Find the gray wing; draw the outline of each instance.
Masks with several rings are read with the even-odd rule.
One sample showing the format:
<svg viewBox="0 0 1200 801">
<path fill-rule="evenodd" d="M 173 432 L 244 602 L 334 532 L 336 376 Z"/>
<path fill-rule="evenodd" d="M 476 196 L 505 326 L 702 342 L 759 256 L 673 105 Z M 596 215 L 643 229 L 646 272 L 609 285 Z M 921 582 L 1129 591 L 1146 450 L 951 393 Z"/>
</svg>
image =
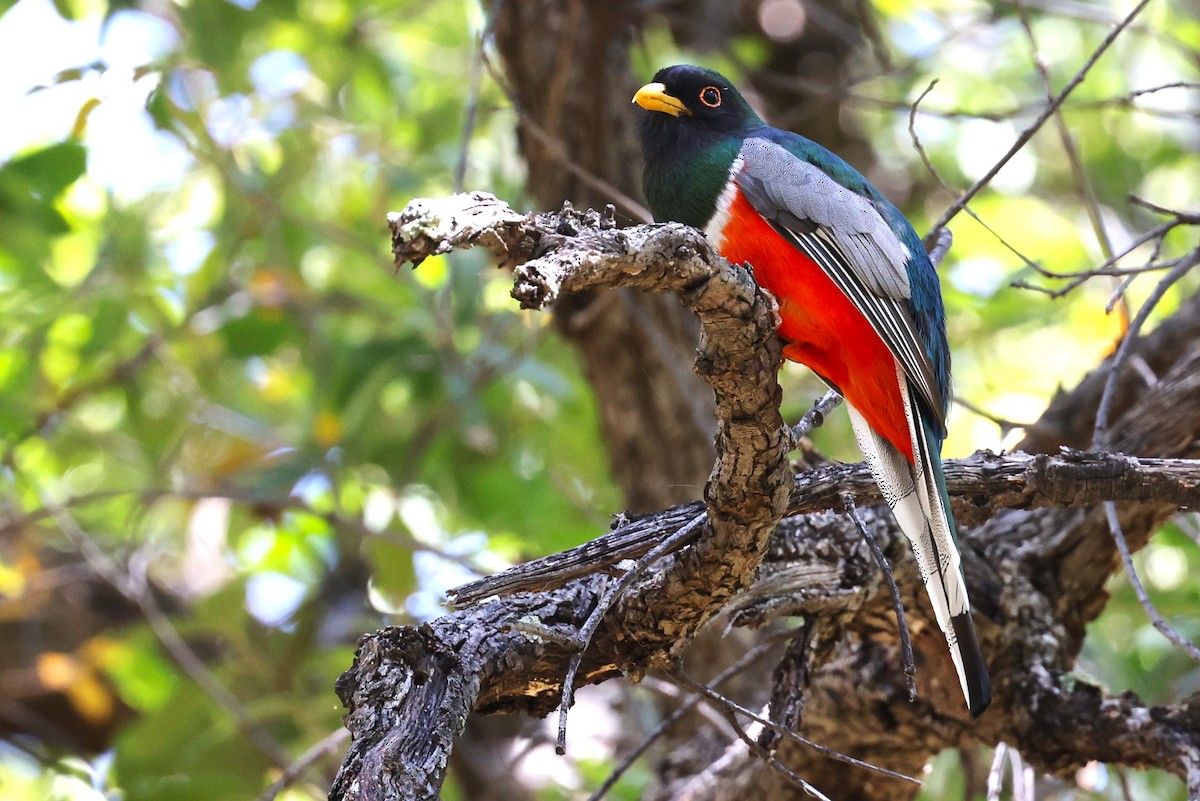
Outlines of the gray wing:
<svg viewBox="0 0 1200 801">
<path fill-rule="evenodd" d="M 943 403 L 935 372 L 906 303 L 912 294 L 906 265 L 912 256 L 870 199 L 844 187 L 819 168 L 795 156 L 780 145 L 763 139 L 749 138 L 740 151 L 741 168 L 735 178 L 744 196 L 754 209 L 820 267 L 862 313 L 904 368 L 905 374 L 940 424 L 944 425 Z"/>
</svg>

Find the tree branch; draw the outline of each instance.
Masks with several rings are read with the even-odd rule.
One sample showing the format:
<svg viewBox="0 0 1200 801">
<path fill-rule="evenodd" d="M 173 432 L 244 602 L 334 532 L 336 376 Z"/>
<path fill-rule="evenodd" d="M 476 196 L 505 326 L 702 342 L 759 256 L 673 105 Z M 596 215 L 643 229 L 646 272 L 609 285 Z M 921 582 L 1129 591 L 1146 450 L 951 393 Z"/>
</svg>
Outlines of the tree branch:
<svg viewBox="0 0 1200 801">
<path fill-rule="evenodd" d="M 1137 458 L 1121 454 L 1084 452 L 1066 449 L 1059 455 L 978 452 L 970 457 L 944 462 L 948 487 L 956 519 L 963 525 L 983 522 L 1002 509 L 1066 508 L 1104 501 L 1160 501 L 1184 508 L 1200 508 L 1200 462 L 1189 459 Z M 450 590 L 452 602 L 459 608 L 495 595 L 560 586 L 569 580 L 638 557 L 685 525 L 700 505 L 692 503 L 629 520 L 619 515 L 611 532 L 569 550 L 530 561 Z M 868 505 L 883 502 L 880 492 L 865 463 L 825 465 L 796 475 L 786 514 L 790 516 L 840 509 L 839 493 L 851 492 L 857 504 Z"/>
<path fill-rule="evenodd" d="M 677 294 L 701 320 L 702 334 L 696 369 L 713 387 L 717 405 L 717 460 L 705 490 L 707 520 L 695 547 L 668 558 L 619 601 L 584 657 L 580 674 L 584 682 L 669 662 L 712 614 L 749 582 L 766 549 L 768 536 L 785 509 L 793 480 L 786 456 L 791 437 L 778 412 L 780 392 L 776 379 L 781 357 L 774 300 L 759 290 L 748 270 L 723 261 L 696 230 L 674 224 L 615 231 L 612 214 L 576 213 L 568 207 L 558 214 L 521 217 L 491 196 L 476 193 L 439 201 L 421 201 L 389 219 L 397 261 L 414 261 L 457 247 L 482 245 L 517 269 L 514 296 L 527 308 L 541 308 L 564 292 L 624 286 Z M 420 629 L 389 629 L 366 641 L 338 688 L 350 711 L 346 721 L 355 738 L 333 788 L 331 798 L 435 798 L 439 790 L 453 739 L 472 708 L 498 703 L 497 684 L 482 680 L 512 672 L 513 660 L 540 666 L 531 672 L 517 669 L 518 682 L 538 674 L 537 687 L 525 687 L 525 702 L 545 713 L 543 689 L 556 688 L 565 672 L 561 642 L 571 640 L 603 597 L 609 579 L 598 575 L 565 590 L 562 595 L 531 596 L 528 603 L 482 607 L 486 622 L 452 614 Z M 533 632 L 558 633 L 546 639 Z"/>
<path fill-rule="evenodd" d="M 519 216 L 491 196 L 475 194 L 414 204 L 391 220 L 396 258 L 417 260 L 452 247 L 484 246 L 518 270 L 514 295 L 533 307 L 580 287 L 637 285 L 675 291 L 702 316 L 705 325 L 698 365 L 717 393 L 719 459 L 705 494 L 710 523 L 695 543 L 651 567 L 602 625 L 584 658 L 580 680 L 595 683 L 622 673 L 636 680 L 647 668 L 669 665 L 701 624 L 719 612 L 729 624 L 756 625 L 777 616 L 802 614 L 816 626 L 809 684 L 820 689 L 805 703 L 805 736 L 895 770 L 916 774 L 933 751 L 964 742 L 1027 742 L 1057 725 L 1032 699 L 1059 695 L 1082 640 L 1084 624 L 1104 607 L 1104 581 L 1118 565 L 1102 514 L 1086 505 L 1105 499 L 1121 500 L 1121 521 L 1135 550 L 1179 505 L 1197 505 L 1200 474 L 1194 461 L 1069 452 L 1054 456 L 980 454 L 947 464 L 948 479 L 962 520 L 988 522 L 963 533 L 964 565 L 978 611 L 977 621 L 998 691 L 992 711 L 974 725 L 967 721 L 941 637 L 920 599 L 919 579 L 904 539 L 885 510 L 863 509 L 864 519 L 896 568 L 896 579 L 912 619 L 921 698 L 910 705 L 895 654 L 895 633 L 881 579 L 863 539 L 844 516 L 815 510 L 833 507 L 841 490 L 866 503 L 878 496 L 864 468 L 839 465 L 804 474 L 801 492 L 792 493 L 775 377 L 779 355 L 771 303 L 755 290 L 746 270 L 723 263 L 695 231 L 676 224 L 613 230 L 611 218 L 591 212 Z M 435 798 L 452 741 L 470 712 L 517 711 L 543 715 L 554 709 L 571 652 L 560 644 L 575 634 L 613 581 L 602 560 L 556 589 L 491 598 L 417 628 L 390 628 L 366 638 L 338 687 L 354 739 L 330 798 Z M 1178 348 L 1154 386 L 1118 386 L 1113 446 L 1131 452 L 1191 458 L 1200 446 L 1200 346 Z M 824 758 L 785 741 L 778 758 L 816 787 L 842 787 L 849 796 L 884 778 L 836 772 Z M 640 533 L 649 547 L 702 509 L 694 504 L 626 522 L 614 534 Z M 1063 771 L 1092 759 L 1092 743 L 1060 737 L 1062 758 L 1026 754 L 1046 770 Z M 1185 776 L 1193 770 L 1185 741 L 1155 764 Z M 1188 302 L 1163 328 L 1194 326 L 1195 302 Z M 1098 392 L 1062 395 L 1085 417 Z M 1194 710 L 1152 710 L 1151 720 L 1190 721 Z M 793 515 L 777 528 L 761 566 L 768 535 L 785 508 Z M 567 561 L 596 556 L 596 545 L 574 551 Z M 913 791 L 900 787 L 892 797 L 909 798 Z"/>
</svg>

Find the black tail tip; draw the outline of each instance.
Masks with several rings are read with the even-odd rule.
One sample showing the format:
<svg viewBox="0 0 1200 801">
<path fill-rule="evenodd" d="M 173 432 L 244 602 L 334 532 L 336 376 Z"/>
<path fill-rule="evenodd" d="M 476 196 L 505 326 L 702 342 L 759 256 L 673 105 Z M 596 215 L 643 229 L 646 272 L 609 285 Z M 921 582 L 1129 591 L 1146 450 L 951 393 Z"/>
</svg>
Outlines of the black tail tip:
<svg viewBox="0 0 1200 801">
<path fill-rule="evenodd" d="M 969 711 L 973 719 L 978 719 L 989 706 L 992 699 L 991 681 L 979 647 L 970 611 L 963 614 L 952 617 L 952 625 L 956 639 L 956 644 L 962 659 L 963 679 L 966 689 L 966 700 Z"/>
<path fill-rule="evenodd" d="M 969 695 L 967 701 L 969 711 L 973 719 L 978 719 L 990 705 L 992 698 L 991 684 L 988 672 L 984 669 L 979 675 L 978 680 L 968 685 Z"/>
</svg>

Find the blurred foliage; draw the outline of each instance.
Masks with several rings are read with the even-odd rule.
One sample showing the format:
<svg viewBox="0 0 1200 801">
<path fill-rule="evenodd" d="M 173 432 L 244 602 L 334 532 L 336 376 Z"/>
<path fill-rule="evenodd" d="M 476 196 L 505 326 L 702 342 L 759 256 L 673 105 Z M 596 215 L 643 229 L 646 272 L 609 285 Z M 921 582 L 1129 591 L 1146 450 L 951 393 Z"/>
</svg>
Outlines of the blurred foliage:
<svg viewBox="0 0 1200 801">
<path fill-rule="evenodd" d="M 475 570 L 564 548 L 596 535 L 620 506 L 601 447 L 590 392 L 566 346 L 508 300 L 507 277 L 470 252 L 428 260 L 417 272 L 391 267 L 384 215 L 412 197 L 450 193 L 461 162 L 466 185 L 524 204 L 512 109 L 495 83 L 471 79 L 483 12 L 469 1 L 248 0 L 153 4 L 26 0 L 0 4 L 0 46 L 28 69 L 6 71 L 0 160 L 0 619 L 14 616 L 50 563 L 141 571 L 186 611 L 171 622 L 258 727 L 294 756 L 340 725 L 332 687 L 361 631 L 438 614 L 440 593 Z M 958 191 L 978 179 L 1041 109 L 1046 93 L 1016 7 L 959 0 L 877 0 L 874 7 L 894 57 L 890 69 L 866 59 L 846 99 L 843 124 L 866 133 L 887 169 L 873 177 L 926 229 L 950 201 L 923 169 L 908 132 L 908 105 L 936 78 L 915 128 L 945 180 Z M 135 713 L 104 757 L 38 763 L 35 743 L 0 748 L 0 784 L 7 798 L 248 798 L 261 791 L 280 769 L 138 621 L 74 634 L 42 665 L 44 685 L 66 687 L 79 715 L 103 718 L 123 704 Z M 1125 201 L 1130 192 L 1171 208 L 1195 208 L 1200 200 L 1197 65 L 1200 25 L 1183 0 L 1160 2 L 1103 58 L 1063 111 L 1116 250 L 1159 220 Z M 962 215 L 944 275 L 959 394 L 1004 419 L 1033 420 L 1057 385 L 1070 385 L 1114 345 L 1121 326 L 1102 310 L 1115 285 L 1097 279 L 1062 300 L 1008 287 L 1018 277 L 1049 286 L 992 234 Z M 1049 125 L 972 205 L 999 237 L 1048 269 L 1085 270 L 1105 260 L 1061 141 Z M 1110 608 L 1093 626 L 1080 667 L 1110 686 L 1162 702 L 1197 690 L 1200 674 L 1155 634 L 1119 576 Z M 1028 12 L 1037 53 L 1057 90 L 1074 74 L 1123 11 L 1123 4 L 1046 4 Z M 1138 558 L 1164 612 L 1195 638 L 1200 569 L 1195 526 L 1187 521 L 1160 534 Z M 948 455 L 1005 443 L 993 421 L 956 410 Z M 635 57 L 642 72 L 683 59 L 654 18 Z M 732 73 L 765 57 L 760 38 L 702 58 Z M 797 418 L 820 389 L 798 370 L 786 372 L 787 414 Z M 842 416 L 820 433 L 820 445 L 839 458 L 857 459 Z M 285 798 L 320 798 L 333 761 L 321 764 Z M 1146 776 L 1146 799 L 1181 793 L 1170 777 Z M 933 778 L 929 798 L 953 794 L 954 763 Z M 1166 257 L 1195 244 L 1195 232 L 1168 238 Z M 599 782 L 604 765 L 585 764 L 586 787 Z M 1154 283 L 1148 275 L 1129 290 L 1136 303 Z M 368 575 L 372 612 L 357 594 Z M 478 108 L 476 127 L 465 131 L 469 104 Z M 625 779 L 621 797 L 636 797 L 636 780 Z"/>
</svg>

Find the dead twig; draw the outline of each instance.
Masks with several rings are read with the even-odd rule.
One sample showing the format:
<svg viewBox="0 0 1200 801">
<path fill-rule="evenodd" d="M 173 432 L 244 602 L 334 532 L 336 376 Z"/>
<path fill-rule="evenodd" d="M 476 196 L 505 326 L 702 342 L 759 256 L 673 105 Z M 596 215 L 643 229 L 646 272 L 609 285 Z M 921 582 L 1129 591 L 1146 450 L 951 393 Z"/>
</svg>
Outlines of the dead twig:
<svg viewBox="0 0 1200 801">
<path fill-rule="evenodd" d="M 1104 505 L 1106 517 L 1115 543 L 1119 552 L 1128 578 L 1138 600 L 1153 626 L 1171 642 L 1190 656 L 1194 660 L 1200 663 L 1200 647 L 1187 640 L 1162 617 L 1141 582 L 1117 514 L 1115 502 L 1107 501 Z"/>
<path fill-rule="evenodd" d="M 902 658 L 902 668 L 906 678 L 910 702 L 915 701 L 917 697 L 917 689 L 915 679 L 916 668 L 909 630 L 901 597 L 891 566 L 876 539 L 870 530 L 854 502 L 853 494 L 849 493 L 842 493 L 841 498 L 843 509 L 851 518 L 869 546 L 873 555 L 885 578 L 892 599 L 897 622 Z"/>
<path fill-rule="evenodd" d="M 568 711 L 573 701 L 576 678 L 584 654 L 600 624 L 615 602 L 647 568 L 659 559 L 675 550 L 694 536 L 700 525 L 706 521 L 707 515 L 703 513 L 697 515 L 683 527 L 662 541 L 637 561 L 635 565 L 609 587 L 578 633 L 564 643 L 574 649 L 563 684 L 557 734 L 556 753 L 563 755 L 566 751 L 566 735 Z"/>
<path fill-rule="evenodd" d="M 1025 129 L 1006 153 L 995 164 L 946 211 L 934 226 L 927 240 L 939 230 L 947 225 L 982 189 L 986 187 L 1015 154 L 1021 150 L 1060 107 L 1070 95 L 1083 81 L 1091 69 L 1099 59 L 1148 4 L 1151 0 L 1142 0 L 1105 38 L 1080 69 L 1039 115 L 1030 126 Z"/>
<path fill-rule="evenodd" d="M 911 783 L 920 786 L 922 781 L 914 777 L 874 765 L 854 757 L 820 745 L 773 721 L 741 705 L 702 682 L 696 681 L 686 674 L 679 671 L 669 673 L 672 679 L 693 690 L 710 703 L 714 704 L 726 711 L 744 716 L 783 737 L 798 743 L 828 758 L 868 770 L 879 775 Z"/>
<path fill-rule="evenodd" d="M 344 728 L 338 728 L 320 740 L 308 749 L 285 769 L 279 778 L 272 782 L 257 799 L 257 801 L 273 801 L 284 790 L 296 782 L 310 767 L 321 759 L 335 752 L 350 736 L 349 730 Z"/>
<path fill-rule="evenodd" d="M 1148 297 L 1127 329 L 1108 369 L 1108 377 L 1097 409 L 1092 442 L 1094 447 L 1103 448 L 1107 438 L 1107 430 L 1111 408 L 1117 385 L 1117 378 L 1129 355 L 1131 347 L 1142 327 L 1150 314 L 1169 288 L 1200 262 L 1200 248 L 1197 248 L 1182 259 L 1167 275 L 1162 278 Z"/>
<path fill-rule="evenodd" d="M 291 762 L 290 756 L 268 731 L 255 721 L 245 706 L 216 676 L 184 640 L 158 604 L 144 579 L 139 582 L 118 567 L 65 508 L 42 497 L 43 506 L 50 511 L 62 531 L 94 570 L 115 589 L 138 607 L 161 645 L 188 677 L 215 703 L 233 719 L 237 728 L 257 750 L 278 768 L 286 770 Z"/>
<path fill-rule="evenodd" d="M 794 448 L 798 446 L 801 440 L 814 430 L 821 427 L 829 413 L 843 402 L 843 397 L 836 390 L 831 390 L 815 402 L 813 406 L 790 431 Z"/>
</svg>

